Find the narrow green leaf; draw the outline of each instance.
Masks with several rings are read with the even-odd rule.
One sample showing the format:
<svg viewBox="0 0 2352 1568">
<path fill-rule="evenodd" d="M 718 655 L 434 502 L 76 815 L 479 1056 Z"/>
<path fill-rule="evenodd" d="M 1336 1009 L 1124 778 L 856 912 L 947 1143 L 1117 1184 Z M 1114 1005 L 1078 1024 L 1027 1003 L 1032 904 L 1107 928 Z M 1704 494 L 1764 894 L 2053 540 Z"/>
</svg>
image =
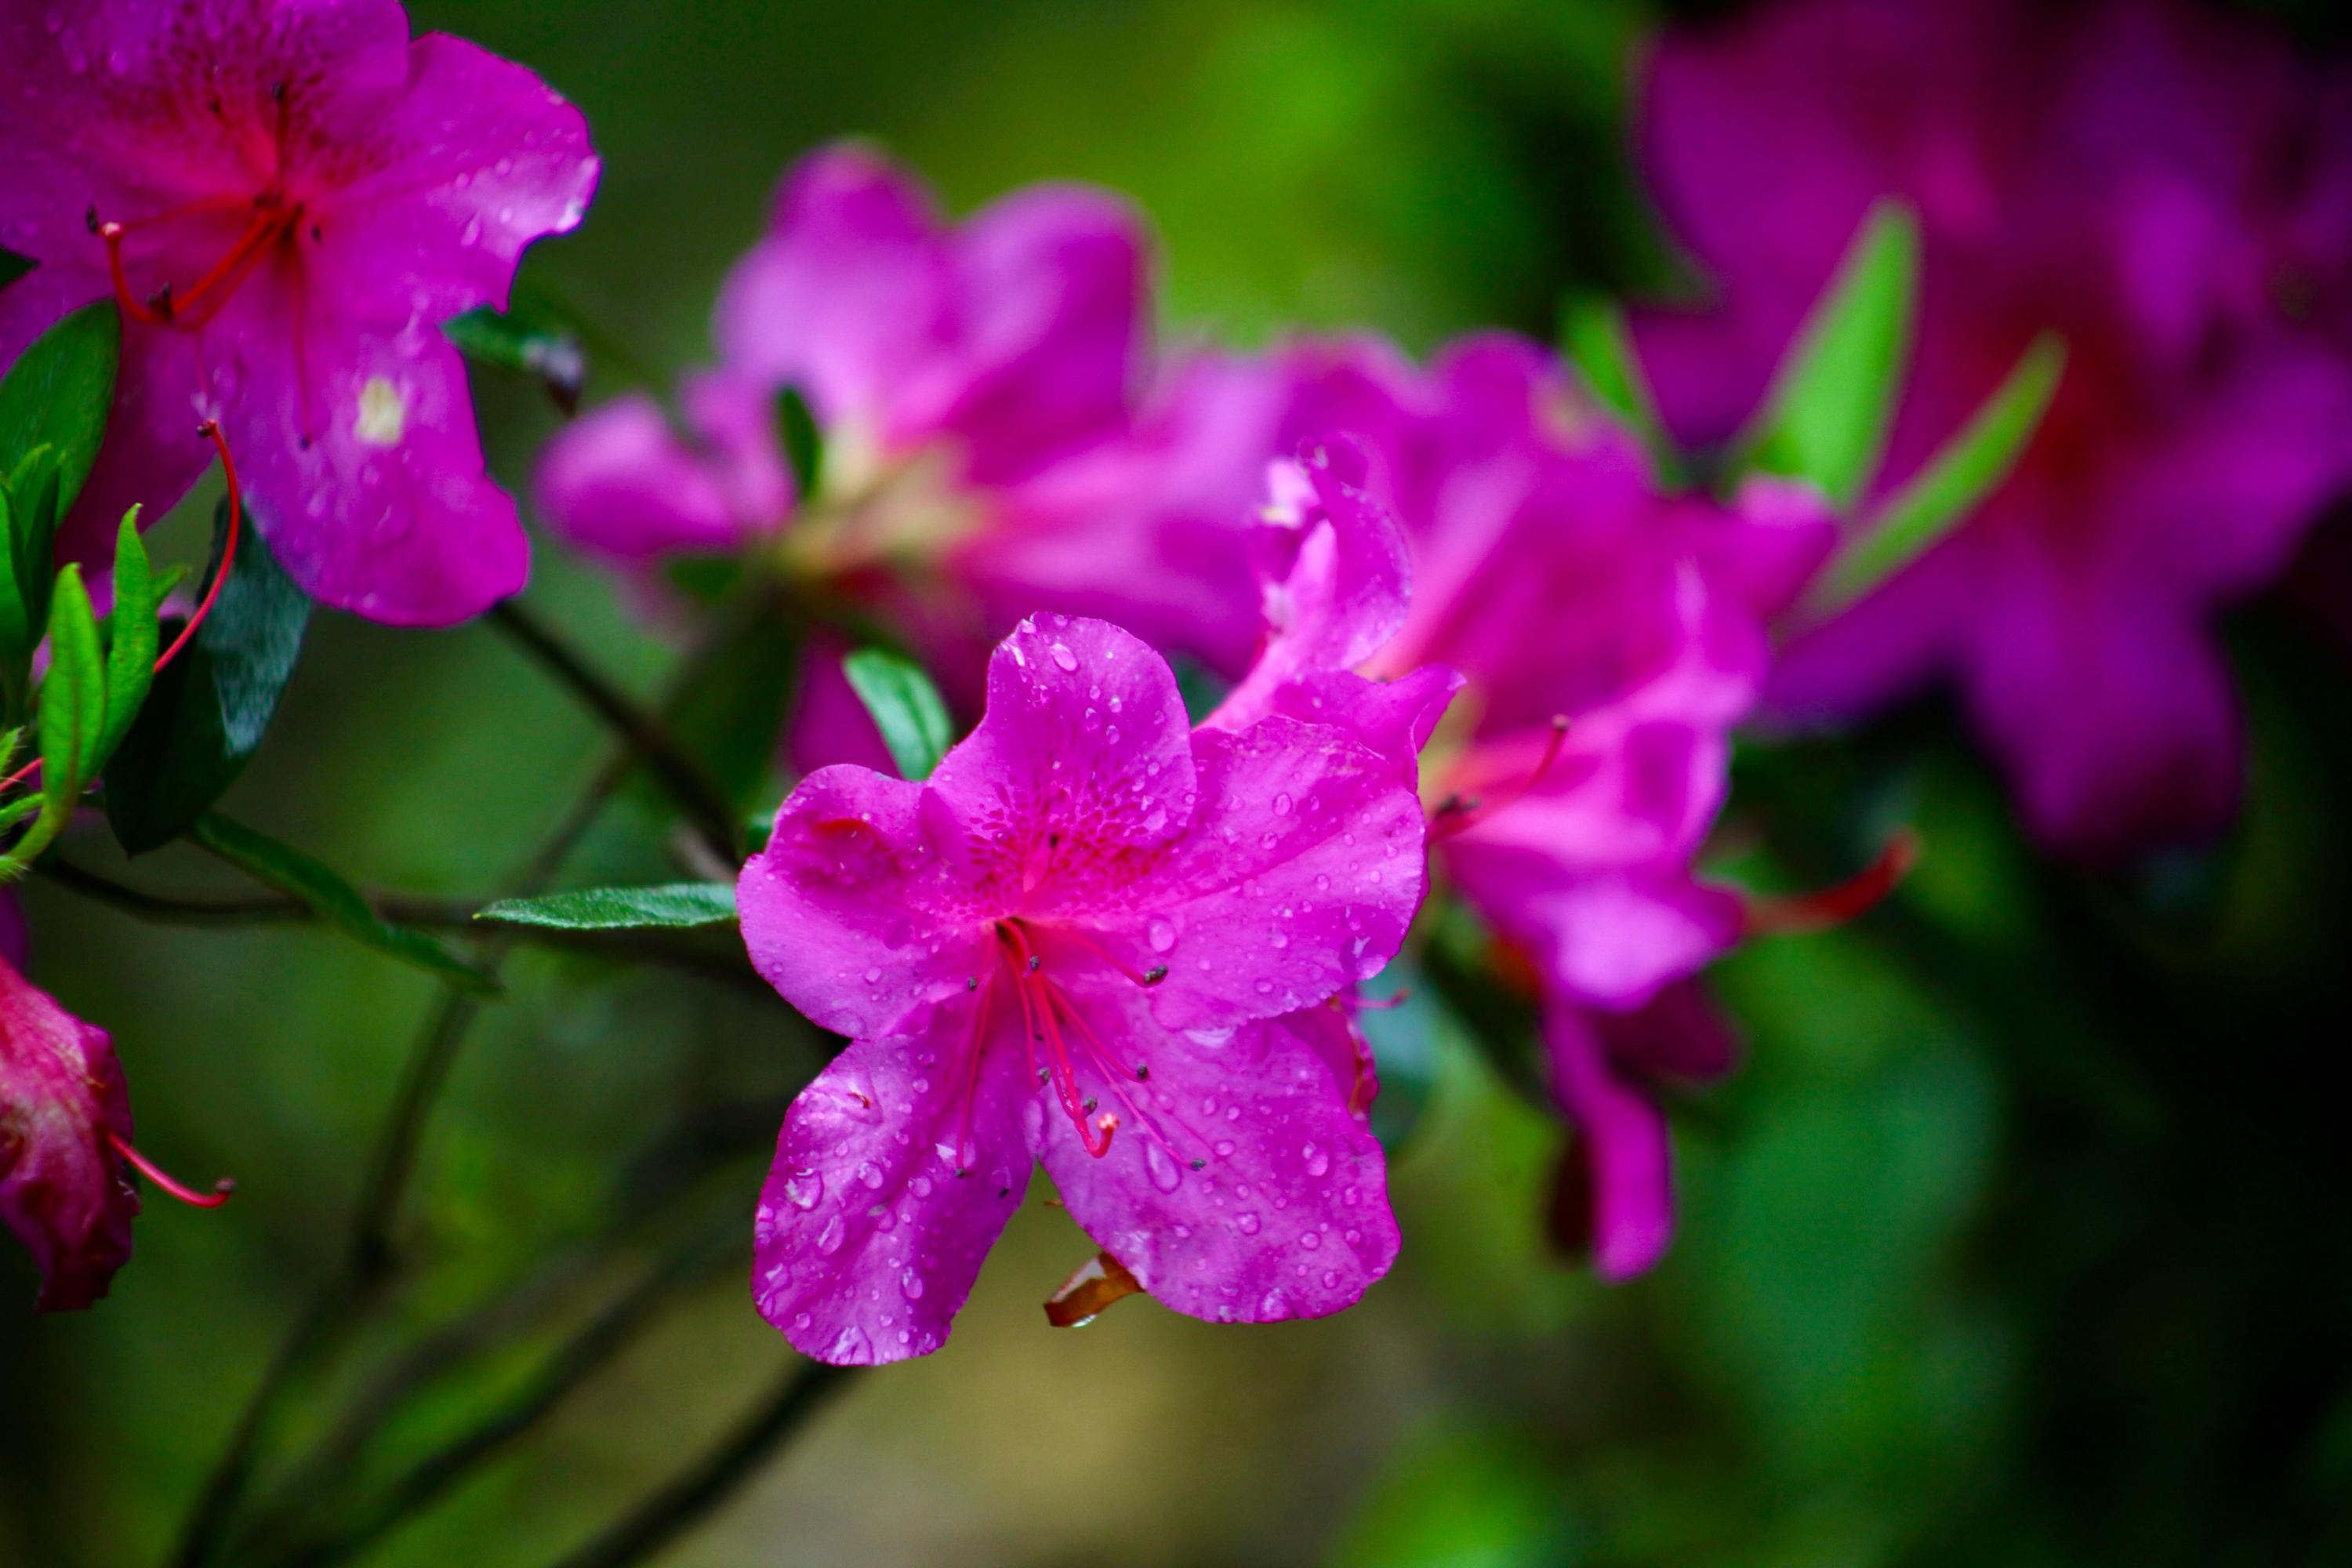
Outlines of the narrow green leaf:
<svg viewBox="0 0 2352 1568">
<path fill-rule="evenodd" d="M 1813 603 L 1817 612 L 1832 612 L 1865 595 L 1954 531 L 2007 478 L 2036 433 L 2063 376 L 2066 357 L 2064 341 L 2046 331 L 2031 345 L 2007 378 L 1969 421 L 1876 516 L 1832 563 Z"/>
<path fill-rule="evenodd" d="M 496 901 L 477 913 L 475 919 L 565 929 L 614 929 L 694 927 L 735 920 L 737 913 L 735 888 L 725 883 L 684 883 L 641 887 L 614 887 L 574 890 L 542 897 Z"/>
<path fill-rule="evenodd" d="M 843 661 L 844 674 L 875 721 L 902 776 L 914 781 L 928 778 L 954 739 L 949 715 L 934 685 L 921 668 L 898 655 L 877 648 L 866 648 L 848 655 Z"/>
<path fill-rule="evenodd" d="M 311 605 L 278 565 L 255 529 L 247 526 L 241 533 L 235 564 L 212 611 L 187 648 L 154 679 L 146 701 L 131 722 L 107 771 L 106 809 L 118 840 L 129 854 L 142 854 L 181 837 L 227 790 L 261 742 L 286 684 L 297 665 Z M 176 637 L 181 622 L 175 617 L 158 629 L 160 637 Z M 215 571 L 225 513 L 216 521 Z"/>
<path fill-rule="evenodd" d="M 67 316 L 28 346 L 0 383 L 0 470 L 14 470 L 23 456 L 43 443 L 57 448 L 60 479 L 58 513 L 69 510 L 89 475 L 102 438 L 112 401 L 121 332 L 115 303 L 107 299 Z"/>
<path fill-rule="evenodd" d="M 0 246 L 0 289 L 4 289 L 37 268 L 39 264 L 37 260 Z"/>
<path fill-rule="evenodd" d="M 151 688 L 159 645 L 159 630 L 155 610 L 159 592 L 138 527 L 139 508 L 133 505 L 120 524 L 112 578 L 115 602 L 110 616 L 106 673 L 107 719 L 90 766 L 93 773 L 103 771 L 132 724 Z"/>
<path fill-rule="evenodd" d="M 1907 354 L 1918 265 L 1919 238 L 1916 220 L 1906 205 L 1888 198 L 1873 208 L 1783 362 L 1762 411 L 1743 443 L 1748 466 L 1813 482 L 1843 510 L 1860 500 L 1881 458 Z"/>
<path fill-rule="evenodd" d="M 320 916 L 364 945 L 432 974 L 457 989 L 476 995 L 495 996 L 503 991 L 496 976 L 459 958 L 426 935 L 383 921 L 353 887 L 328 867 L 301 851 L 215 812 L 206 812 L 198 818 L 188 835 L 194 842 L 266 885 L 309 904 Z"/>
<path fill-rule="evenodd" d="M 551 312 L 519 302 L 503 314 L 486 305 L 443 323 L 444 335 L 471 359 L 536 378 L 567 414 L 576 413 L 587 372 L 586 355 L 578 336 Z"/>
<path fill-rule="evenodd" d="M 797 495 L 804 502 L 817 493 L 823 475 L 824 443 L 822 434 L 805 398 L 798 387 L 786 387 L 778 397 L 777 409 L 779 437 L 795 479 Z"/>
<path fill-rule="evenodd" d="M 1580 293 L 1569 299 L 1562 315 L 1561 350 L 1595 399 L 1655 443 L 1663 437 L 1663 426 L 1622 309 L 1607 296 Z"/>
<path fill-rule="evenodd" d="M 44 764 L 44 793 L 64 789 L 76 796 L 95 772 L 92 762 L 106 722 L 107 687 L 105 663 L 97 622 L 79 565 L 68 565 L 58 574 L 49 625 L 50 666 L 38 697 L 39 734 Z"/>
</svg>

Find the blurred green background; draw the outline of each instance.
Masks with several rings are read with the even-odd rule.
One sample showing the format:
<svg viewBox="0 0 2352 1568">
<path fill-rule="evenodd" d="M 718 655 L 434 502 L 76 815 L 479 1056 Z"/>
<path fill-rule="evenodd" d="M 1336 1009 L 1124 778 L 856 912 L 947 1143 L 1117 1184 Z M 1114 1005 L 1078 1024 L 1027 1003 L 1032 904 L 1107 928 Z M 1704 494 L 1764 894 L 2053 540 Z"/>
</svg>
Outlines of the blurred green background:
<svg viewBox="0 0 2352 1568">
<path fill-rule="evenodd" d="M 1684 1235 L 1655 1277 L 1612 1289 L 1550 1254 L 1542 1223 L 1559 1132 L 1501 1086 L 1469 1037 L 1430 1005 L 1393 1015 L 1427 1055 L 1427 1105 L 1393 1165 L 1405 1258 L 1357 1310 L 1317 1324 L 1212 1330 L 1138 1298 L 1079 1331 L 1049 1331 L 1037 1304 L 1093 1248 L 1036 1188 L 942 1354 L 859 1381 L 667 1561 L 687 1564 L 1331 1564 L 1338 1568 L 1517 1568 L 1517 1564 L 2312 1563 L 2352 1562 L 2352 1191 L 2332 1072 L 2346 1047 L 2352 704 L 2342 665 L 2274 606 L 2255 605 L 2231 629 L 2256 747 L 2249 815 L 2228 845 L 2095 882 L 2038 864 L 2015 837 L 1996 784 L 1932 705 L 1838 744 L 1745 753 L 1722 864 L 1763 886 L 1845 874 L 1895 821 L 1917 823 L 1930 855 L 1896 901 L 1847 931 L 1751 947 L 1717 973 L 1751 1052 L 1743 1076 L 1683 1110 Z M 1135 195 L 1160 231 L 1167 330 L 1252 343 L 1284 327 L 1375 327 L 1419 351 L 1475 324 L 1548 333 L 1570 289 L 1655 288 L 1673 277 L 1621 150 L 1643 6 L 1529 1 L 872 0 L 860 5 L 427 0 L 412 16 L 530 64 L 587 111 L 606 172 L 588 224 L 528 265 L 608 337 L 592 399 L 631 361 L 665 374 L 702 357 L 710 296 L 793 155 L 838 133 L 875 135 L 926 173 L 959 212 L 1038 177 L 1096 179 Z M 433 994 L 424 979 L 316 930 L 157 928 L 37 881 L 26 889 L 37 981 L 115 1035 L 147 1151 L 193 1180 L 233 1171 L 240 1195 L 213 1214 L 150 1201 L 133 1263 L 99 1310 L 0 1330 L 0 1564 L 160 1563 L 273 1349 L 341 1258 L 371 1136 Z M 664 1277 L 664 1311 L 541 1423 L 337 1562 L 549 1564 L 723 1429 L 789 1360 L 749 1303 L 739 1247 L 782 1102 L 813 1061 L 781 1010 L 723 984 L 525 952 L 450 1080 L 404 1234 L 425 1268 L 385 1321 L 406 1334 L 451 1320 L 557 1249 L 597 1279 L 629 1278 L 699 1225 L 719 1240 Z M 509 876 L 597 767 L 605 742 L 573 701 L 488 629 L 401 633 L 322 615 L 275 732 L 227 805 L 373 887 L 471 898 Z M 672 657 L 597 574 L 542 547 L 529 602 L 648 692 Z M 497 1358 L 394 1420 L 371 1462 L 395 1471 L 529 1379 Z M 532 387 L 477 376 L 493 467 L 518 489 L 554 416 Z M 674 875 L 650 818 L 623 808 L 600 826 L 570 875 L 584 881 Z M 220 870 L 177 848 L 121 873 L 150 887 L 233 887 Z M 646 1226 L 592 1255 L 583 1238 L 635 1203 Z M 31 1300 L 30 1266 L 0 1247 L 0 1300 Z M 201 495 L 163 536 L 184 559 L 201 549 Z M 121 872 L 102 831 L 82 831 L 69 855 Z"/>
</svg>

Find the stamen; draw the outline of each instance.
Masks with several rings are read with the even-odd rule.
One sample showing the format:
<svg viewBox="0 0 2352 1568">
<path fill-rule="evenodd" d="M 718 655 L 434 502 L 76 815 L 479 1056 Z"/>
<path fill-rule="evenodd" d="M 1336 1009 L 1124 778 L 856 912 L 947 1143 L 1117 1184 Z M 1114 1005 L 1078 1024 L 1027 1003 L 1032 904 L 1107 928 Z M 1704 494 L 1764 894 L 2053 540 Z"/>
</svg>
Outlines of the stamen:
<svg viewBox="0 0 2352 1568">
<path fill-rule="evenodd" d="M 1918 836 L 1907 826 L 1898 829 L 1871 866 L 1848 880 L 1811 893 L 1781 899 L 1750 897 L 1746 909 L 1745 933 L 1751 936 L 1801 934 L 1830 930 L 1860 917 L 1888 896 L 1916 863 L 1922 847 Z"/>
<path fill-rule="evenodd" d="M 1170 972 L 1166 964 L 1158 965 L 1139 973 L 1076 931 L 1063 928 L 1055 933 L 1105 962 L 1139 986 L 1152 986 L 1164 980 Z"/>
<path fill-rule="evenodd" d="M 1529 794 L 1544 778 L 1559 756 L 1570 724 L 1567 716 L 1555 714 L 1550 721 L 1550 731 L 1540 756 L 1532 772 L 1491 805 L 1475 797 L 1466 801 L 1452 795 L 1431 814 L 1429 827 L 1431 837 L 1450 837 L 1489 820 Z"/>
<path fill-rule="evenodd" d="M 199 1194 L 174 1179 L 125 1140 L 110 1131 L 106 1135 L 108 1142 L 116 1152 L 150 1180 L 172 1196 L 193 1206 L 206 1208 L 216 1207 L 226 1202 L 236 1186 L 233 1179 L 225 1177 L 216 1182 L 211 1194 Z"/>
<path fill-rule="evenodd" d="M 158 674 L 182 651 L 211 611 L 233 567 L 238 542 L 241 515 L 241 492 L 230 450 L 215 421 L 208 420 L 200 425 L 197 434 L 213 441 L 225 470 L 228 512 L 221 564 L 205 597 L 169 648 L 158 659 L 153 668 Z"/>
</svg>

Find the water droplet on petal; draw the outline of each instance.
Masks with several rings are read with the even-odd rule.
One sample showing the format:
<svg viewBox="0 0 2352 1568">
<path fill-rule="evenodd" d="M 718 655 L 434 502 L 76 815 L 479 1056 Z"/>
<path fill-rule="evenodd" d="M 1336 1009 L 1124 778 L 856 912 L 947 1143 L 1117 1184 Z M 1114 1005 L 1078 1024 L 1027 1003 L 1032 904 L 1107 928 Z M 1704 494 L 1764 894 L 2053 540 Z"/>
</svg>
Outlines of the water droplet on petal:
<svg viewBox="0 0 2352 1568">
<path fill-rule="evenodd" d="M 1318 1178 L 1325 1176 L 1328 1172 L 1330 1162 L 1328 1152 L 1313 1143 L 1307 1143 L 1303 1150 L 1303 1157 L 1309 1175 Z"/>
<path fill-rule="evenodd" d="M 900 1283 L 903 1293 L 910 1300 L 919 1299 L 925 1290 L 923 1281 L 914 1268 L 908 1268 L 903 1271 Z"/>
<path fill-rule="evenodd" d="M 803 1312 L 795 1315 L 793 1321 L 793 1327 L 797 1330 L 805 1331 L 811 1324 L 813 1320 L 809 1313 Z"/>
<path fill-rule="evenodd" d="M 1077 668 L 1078 661 L 1071 650 L 1061 643 L 1053 644 L 1050 651 L 1055 663 L 1066 672 L 1074 671 Z"/>
<path fill-rule="evenodd" d="M 868 984 L 877 984 L 882 978 L 883 972 L 877 966 L 867 970 L 863 977 Z"/>
<path fill-rule="evenodd" d="M 1181 1182 L 1182 1174 L 1179 1164 L 1158 1142 L 1147 1140 L 1145 1146 L 1145 1162 L 1149 1177 L 1155 1188 L 1163 1193 L 1173 1193 Z"/>
<path fill-rule="evenodd" d="M 864 1364 L 871 1361 L 870 1345 L 861 1330 L 853 1325 L 843 1330 L 824 1359 L 836 1364 Z"/>
<path fill-rule="evenodd" d="M 845 1227 L 842 1215 L 837 1213 L 831 1216 L 818 1237 L 816 1247 L 821 1256 L 830 1257 L 838 1252 L 845 1237 Z"/>
<path fill-rule="evenodd" d="M 1236 1144 L 1231 1140 L 1220 1140 L 1213 1146 L 1213 1152 L 1221 1158 L 1229 1158 L 1235 1151 Z"/>
<path fill-rule="evenodd" d="M 1309 1231 L 1300 1237 L 1300 1246 L 1306 1250 L 1313 1250 L 1318 1248 L 1321 1239 L 1318 1234 Z"/>
<path fill-rule="evenodd" d="M 883 1172 L 871 1161 L 862 1162 L 857 1171 L 858 1179 L 870 1189 L 878 1189 L 884 1184 Z"/>
<path fill-rule="evenodd" d="M 1169 952 L 1176 942 L 1176 932 L 1172 922 L 1162 917 L 1154 917 L 1147 924 L 1147 940 L 1153 952 L 1163 953 Z"/>
<path fill-rule="evenodd" d="M 784 1195 L 791 1204 L 804 1212 L 813 1209 L 823 1195 L 824 1186 L 822 1176 L 814 1170 L 801 1169 L 789 1173 L 783 1184 Z"/>
<path fill-rule="evenodd" d="M 1244 1236 L 1255 1236 L 1260 1231 L 1261 1224 L 1259 1217 L 1255 1212 L 1247 1212 L 1236 1216 L 1235 1228 Z"/>
<path fill-rule="evenodd" d="M 1286 793 L 1277 794 L 1273 804 L 1273 810 L 1276 816 L 1287 816 L 1293 808 L 1293 798 Z"/>
<path fill-rule="evenodd" d="M 929 1176 L 918 1175 L 912 1179 L 909 1184 L 913 1195 L 919 1199 L 925 1199 L 931 1195 L 935 1185 Z"/>
</svg>

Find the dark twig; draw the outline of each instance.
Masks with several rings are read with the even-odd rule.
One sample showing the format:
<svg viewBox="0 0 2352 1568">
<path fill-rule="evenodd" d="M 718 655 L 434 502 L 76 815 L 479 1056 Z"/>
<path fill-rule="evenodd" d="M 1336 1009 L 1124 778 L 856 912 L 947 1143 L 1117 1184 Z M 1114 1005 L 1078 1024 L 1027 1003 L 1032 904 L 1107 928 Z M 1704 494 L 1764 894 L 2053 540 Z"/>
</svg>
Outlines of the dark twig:
<svg viewBox="0 0 2352 1568">
<path fill-rule="evenodd" d="M 493 607 L 488 618 L 545 666 L 609 724 L 646 764 L 687 815 L 711 850 L 730 867 L 742 859 L 741 828 L 735 808 L 698 762 L 683 751 L 660 720 L 615 687 L 517 601 L 509 599 Z"/>
<path fill-rule="evenodd" d="M 561 1560 L 558 1568 L 628 1568 L 645 1562 L 699 1521 L 756 1472 L 773 1448 L 789 1437 L 828 1395 L 843 1385 L 854 1369 L 811 1363 L 793 1368 L 759 1408 L 694 1465 L 590 1542 Z"/>
<path fill-rule="evenodd" d="M 685 937 L 651 930 L 604 930 L 477 923 L 475 915 L 487 900 L 450 900 L 394 895 L 369 895 L 368 902 L 385 921 L 408 927 L 488 935 L 495 930 L 519 942 L 669 968 L 772 999 L 774 994 L 741 954 Z M 200 926 L 300 923 L 316 920 L 318 911 L 305 901 L 273 893 L 224 897 L 197 897 L 160 893 L 122 884 L 53 856 L 37 864 L 37 871 L 84 896 L 152 923 Z"/>
<path fill-rule="evenodd" d="M 289 1568 L 328 1568 L 360 1552 L 464 1476 L 476 1464 L 528 1433 L 650 1324 L 656 1313 L 677 1291 L 739 1254 L 748 1239 L 739 1215 L 730 1215 L 721 1227 L 696 1237 L 622 1292 L 547 1358 L 539 1373 L 518 1396 L 449 1443 L 411 1466 L 373 1498 L 357 1521 L 330 1537 L 278 1556 L 264 1547 L 260 1530 L 249 1546 L 257 1559 L 282 1562 Z"/>
</svg>

